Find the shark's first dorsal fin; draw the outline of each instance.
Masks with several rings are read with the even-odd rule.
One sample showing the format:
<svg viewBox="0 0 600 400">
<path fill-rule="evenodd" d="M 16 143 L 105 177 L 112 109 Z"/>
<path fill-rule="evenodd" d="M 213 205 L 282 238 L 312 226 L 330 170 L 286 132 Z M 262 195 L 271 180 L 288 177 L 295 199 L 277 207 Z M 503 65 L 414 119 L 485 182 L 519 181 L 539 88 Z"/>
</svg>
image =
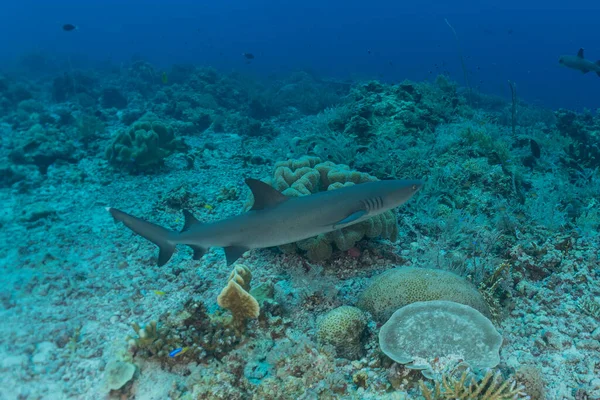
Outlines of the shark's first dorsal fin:
<svg viewBox="0 0 600 400">
<path fill-rule="evenodd" d="M 254 203 L 251 210 L 260 210 L 275 206 L 289 199 L 284 195 L 264 182 L 251 178 L 247 178 L 245 181 L 252 193 L 254 198 Z"/>
<path fill-rule="evenodd" d="M 192 226 L 197 224 L 201 224 L 201 222 L 197 219 L 194 216 L 189 210 L 182 210 L 182 211 L 184 215 L 184 225 L 181 231 L 182 232 L 189 230 Z"/>
<path fill-rule="evenodd" d="M 578 59 L 579 58 L 582 58 L 583 60 L 584 56 L 584 49 L 582 48 L 580 48 L 577 54 Z"/>
</svg>

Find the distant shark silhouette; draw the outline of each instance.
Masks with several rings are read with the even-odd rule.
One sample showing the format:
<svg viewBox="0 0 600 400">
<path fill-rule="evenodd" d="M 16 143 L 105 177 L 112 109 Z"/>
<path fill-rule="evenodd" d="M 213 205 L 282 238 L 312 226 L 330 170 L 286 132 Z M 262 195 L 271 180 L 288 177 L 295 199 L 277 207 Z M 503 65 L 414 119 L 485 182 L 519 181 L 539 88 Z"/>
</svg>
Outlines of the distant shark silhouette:
<svg viewBox="0 0 600 400">
<path fill-rule="evenodd" d="M 584 49 L 580 48 L 576 56 L 568 55 L 564 55 L 559 58 L 559 63 L 569 68 L 578 70 L 585 74 L 591 71 L 596 72 L 597 75 L 600 76 L 600 60 L 595 62 L 595 63 L 584 58 Z"/>
<path fill-rule="evenodd" d="M 424 184 L 417 180 L 387 180 L 364 183 L 301 197 L 287 197 L 264 182 L 253 179 L 245 179 L 254 197 L 254 205 L 249 212 L 226 219 L 209 223 L 201 223 L 187 210 L 183 211 L 185 219 L 184 226 L 181 232 L 172 231 L 160 226 L 130 215 L 117 209 L 109 207 L 107 209 L 116 221 L 122 222 L 134 232 L 159 246 L 158 266 L 162 266 L 168 262 L 178 244 L 187 245 L 193 249 L 193 259 L 199 260 L 209 247 L 224 247 L 227 265 L 232 264 L 245 252 L 251 249 L 271 247 L 295 242 L 352 225 L 401 205 L 409 200 Z"/>
</svg>

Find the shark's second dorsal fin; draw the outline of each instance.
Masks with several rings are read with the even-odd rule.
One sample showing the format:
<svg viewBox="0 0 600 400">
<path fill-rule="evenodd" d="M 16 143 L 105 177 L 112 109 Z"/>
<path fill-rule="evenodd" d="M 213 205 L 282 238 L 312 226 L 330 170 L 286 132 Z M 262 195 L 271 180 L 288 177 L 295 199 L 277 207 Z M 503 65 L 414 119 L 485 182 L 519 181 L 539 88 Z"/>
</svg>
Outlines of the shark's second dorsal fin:
<svg viewBox="0 0 600 400">
<path fill-rule="evenodd" d="M 189 230 L 192 226 L 197 224 L 201 224 L 201 222 L 197 219 L 194 216 L 189 210 L 182 210 L 182 211 L 184 215 L 184 226 L 181 231 L 182 232 Z"/>
<path fill-rule="evenodd" d="M 260 210 L 275 206 L 289 199 L 284 195 L 264 182 L 251 178 L 247 178 L 245 181 L 252 193 L 254 198 L 254 203 L 251 210 Z"/>
<path fill-rule="evenodd" d="M 584 49 L 582 48 L 580 48 L 577 54 L 577 57 L 583 59 L 584 57 Z"/>
</svg>

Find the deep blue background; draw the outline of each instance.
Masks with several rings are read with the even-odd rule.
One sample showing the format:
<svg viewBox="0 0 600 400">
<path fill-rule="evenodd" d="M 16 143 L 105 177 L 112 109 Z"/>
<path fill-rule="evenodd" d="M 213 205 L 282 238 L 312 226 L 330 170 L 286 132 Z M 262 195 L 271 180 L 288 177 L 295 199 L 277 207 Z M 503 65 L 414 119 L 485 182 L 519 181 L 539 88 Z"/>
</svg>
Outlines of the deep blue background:
<svg viewBox="0 0 600 400">
<path fill-rule="evenodd" d="M 471 1 L 333 0 L 304 0 L 300 2 L 265 0 L 177 0 L 173 1 L 111 0 L 25 0 L 13 1 L 2 0 L 0 11 L 0 65 L 6 68 L 25 52 L 40 51 L 61 57 L 69 56 L 78 63 L 84 58 L 118 64 L 138 55 L 165 68 L 173 63 L 188 62 L 211 65 L 224 70 L 246 70 L 263 75 L 304 68 L 338 78 L 381 78 L 389 81 L 433 79 L 437 72 L 447 71 L 463 85 L 463 79 L 454 36 L 444 20 L 448 19 L 458 33 L 473 87 L 480 86 L 483 92 L 509 96 L 508 79 L 517 82 L 520 97 L 528 101 L 554 107 L 597 109 L 600 105 L 600 78 L 592 73 L 586 75 L 561 67 L 557 61 L 561 54 L 575 54 L 580 47 L 585 47 L 586 57 L 592 60 L 600 59 L 600 2 L 587 0 L 567 1 Z M 241 52 L 252 52 L 257 58 L 249 65 L 244 62 Z M 65 32 L 60 28 L 65 22 L 79 26 L 77 31 Z"/>
</svg>

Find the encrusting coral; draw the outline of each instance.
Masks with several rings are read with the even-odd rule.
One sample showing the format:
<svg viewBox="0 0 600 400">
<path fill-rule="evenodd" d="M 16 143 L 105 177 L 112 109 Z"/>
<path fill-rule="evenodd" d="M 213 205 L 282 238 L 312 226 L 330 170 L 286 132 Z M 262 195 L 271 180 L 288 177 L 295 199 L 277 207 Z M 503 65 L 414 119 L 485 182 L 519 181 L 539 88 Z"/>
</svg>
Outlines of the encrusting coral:
<svg viewBox="0 0 600 400">
<path fill-rule="evenodd" d="M 377 180 L 377 178 L 365 173 L 350 170 L 347 165 L 335 164 L 331 162 L 323 162 L 319 157 L 305 156 L 298 159 L 293 159 L 277 163 L 272 178 L 266 182 L 286 196 L 295 197 L 303 196 L 329 190 L 333 190 L 343 187 Z M 371 238 L 380 237 L 396 241 L 398 233 L 397 220 L 393 211 L 387 211 L 360 223 L 311 238 L 299 241 L 295 243 L 279 246 L 285 252 L 295 252 L 299 250 L 306 253 L 307 259 L 317 262 L 330 258 L 333 253 L 333 246 L 342 251 L 349 250 L 365 237 Z M 251 208 L 254 199 L 250 199 L 246 207 Z"/>
</svg>

